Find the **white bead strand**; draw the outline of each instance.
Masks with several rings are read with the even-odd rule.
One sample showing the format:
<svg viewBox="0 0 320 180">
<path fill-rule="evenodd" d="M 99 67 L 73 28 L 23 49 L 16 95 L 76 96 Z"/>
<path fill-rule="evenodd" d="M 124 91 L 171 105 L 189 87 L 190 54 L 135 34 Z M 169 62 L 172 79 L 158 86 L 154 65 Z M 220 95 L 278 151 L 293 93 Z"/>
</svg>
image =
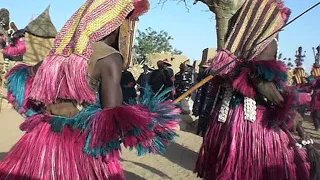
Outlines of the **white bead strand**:
<svg viewBox="0 0 320 180">
<path fill-rule="evenodd" d="M 225 90 L 222 102 L 222 105 L 220 109 L 219 114 L 218 121 L 223 123 L 226 122 L 229 111 L 229 107 L 232 96 L 233 91 L 231 86 L 229 84 L 225 84 Z"/>
<path fill-rule="evenodd" d="M 256 109 L 257 109 L 256 105 L 256 101 L 253 99 L 248 97 L 244 97 L 244 114 L 245 118 L 243 119 L 253 122 L 256 120 Z"/>
</svg>

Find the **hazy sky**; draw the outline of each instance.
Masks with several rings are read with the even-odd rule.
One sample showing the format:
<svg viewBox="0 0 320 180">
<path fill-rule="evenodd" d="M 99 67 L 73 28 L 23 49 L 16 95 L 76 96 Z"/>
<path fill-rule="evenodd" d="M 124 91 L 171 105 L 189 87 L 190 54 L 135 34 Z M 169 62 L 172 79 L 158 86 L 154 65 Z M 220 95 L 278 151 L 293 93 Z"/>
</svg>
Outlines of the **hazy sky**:
<svg viewBox="0 0 320 180">
<path fill-rule="evenodd" d="M 174 39 L 172 43 L 174 47 L 180 50 L 191 59 L 201 59 L 203 49 L 209 47 L 216 47 L 215 20 L 213 15 L 206 6 L 199 2 L 194 6 L 192 0 L 188 2 L 188 11 L 183 3 L 177 4 L 177 1 L 169 1 L 163 5 L 158 5 L 158 0 L 151 0 L 151 10 L 141 18 L 139 24 L 139 29 L 142 30 L 150 27 L 157 31 L 164 30 L 168 32 Z M 320 45 L 320 6 L 319 6 L 286 28 L 280 35 L 280 51 L 285 57 L 294 59 L 296 49 L 301 45 L 307 52 L 304 65 L 309 70 L 314 60 L 312 48 Z M 51 10 L 50 12 L 52 20 L 58 30 L 62 27 L 65 22 L 72 14 L 84 1 L 82 0 L 31 0 L 27 1 L 17 0 L 13 3 L 12 2 L 3 0 L 1 6 L 10 10 L 11 15 L 11 19 L 16 23 L 19 28 L 26 26 L 30 20 L 33 13 L 36 17 L 51 3 Z M 285 0 L 286 5 L 292 10 L 291 19 L 320 0 Z"/>
</svg>

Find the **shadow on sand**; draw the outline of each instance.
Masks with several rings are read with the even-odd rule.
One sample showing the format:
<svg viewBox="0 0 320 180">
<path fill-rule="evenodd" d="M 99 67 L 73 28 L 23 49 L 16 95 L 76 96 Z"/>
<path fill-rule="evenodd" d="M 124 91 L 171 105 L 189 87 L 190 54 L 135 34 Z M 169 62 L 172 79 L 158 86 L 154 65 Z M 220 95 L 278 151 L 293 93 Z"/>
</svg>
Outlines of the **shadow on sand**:
<svg viewBox="0 0 320 180">
<path fill-rule="evenodd" d="M 188 170 L 193 171 L 194 169 L 198 154 L 198 153 L 195 152 L 179 144 L 175 143 L 174 143 L 169 146 L 167 151 L 163 156 L 165 157 L 172 162 Z M 178 152 L 180 153 L 177 153 Z"/>
<path fill-rule="evenodd" d="M 132 172 L 124 171 L 125 179 L 130 180 L 147 180 L 144 178 L 140 177 L 140 176 L 133 173 Z"/>
<path fill-rule="evenodd" d="M 142 168 L 147 170 L 153 173 L 153 174 L 157 174 L 159 176 L 163 178 L 169 179 L 171 178 L 162 172 L 156 169 L 145 164 L 144 164 L 137 162 L 130 161 L 121 159 L 121 161 L 129 162 L 137 166 L 143 167 Z M 129 172 L 125 172 L 126 177 L 127 177 L 126 173 L 131 173 Z M 126 178 L 129 179 L 131 178 Z"/>
</svg>

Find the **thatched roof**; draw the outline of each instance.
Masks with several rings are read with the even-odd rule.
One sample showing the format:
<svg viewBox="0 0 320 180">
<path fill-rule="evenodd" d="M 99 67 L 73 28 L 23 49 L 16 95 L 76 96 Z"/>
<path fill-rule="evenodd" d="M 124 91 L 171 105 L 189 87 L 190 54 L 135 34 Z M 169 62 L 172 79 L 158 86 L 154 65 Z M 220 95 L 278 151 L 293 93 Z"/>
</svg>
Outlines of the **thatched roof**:
<svg viewBox="0 0 320 180">
<path fill-rule="evenodd" d="M 24 56 L 23 62 L 26 63 L 31 64 L 35 64 L 43 60 L 44 60 L 45 57 L 49 55 L 50 49 L 52 48 L 54 40 L 54 38 L 44 38 L 32 35 L 27 32 L 26 34 L 25 32 L 25 38 L 24 38 L 27 50 Z"/>
<path fill-rule="evenodd" d="M 34 20 L 29 23 L 25 29 L 26 31 L 27 32 L 35 36 L 45 38 L 55 38 L 57 34 L 57 31 L 51 20 L 49 13 L 50 5 L 49 5 L 42 14 L 41 14 Z"/>
</svg>

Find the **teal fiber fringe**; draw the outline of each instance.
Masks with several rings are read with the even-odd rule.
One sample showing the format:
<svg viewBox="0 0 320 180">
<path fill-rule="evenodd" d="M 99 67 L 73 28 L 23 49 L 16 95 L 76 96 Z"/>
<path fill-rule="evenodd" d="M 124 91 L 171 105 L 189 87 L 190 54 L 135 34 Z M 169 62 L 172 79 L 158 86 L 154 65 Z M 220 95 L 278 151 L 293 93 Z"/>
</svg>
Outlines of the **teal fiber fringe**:
<svg viewBox="0 0 320 180">
<path fill-rule="evenodd" d="M 169 142 L 172 142 L 178 135 L 173 131 L 164 127 L 163 124 L 168 123 L 172 120 L 178 119 L 178 115 L 172 114 L 171 112 L 173 109 L 166 104 L 161 104 L 166 98 L 169 93 L 171 93 L 172 89 L 169 89 L 153 94 L 151 88 L 147 87 L 144 91 L 145 91 L 144 96 L 140 100 L 140 104 L 147 108 L 151 113 L 155 113 L 156 117 L 152 121 L 152 123 L 148 126 L 147 130 L 153 131 L 156 126 L 166 129 L 165 132 L 155 132 L 155 136 L 152 140 L 152 147 L 144 147 L 138 142 L 135 148 L 139 156 L 143 155 L 147 153 L 153 153 L 155 148 L 157 153 L 163 154 L 165 152 Z M 87 133 L 85 145 L 82 151 L 95 157 L 100 156 L 104 156 L 114 150 L 120 150 L 121 139 L 116 139 L 110 142 L 106 142 L 103 146 L 99 148 L 89 149 L 89 146 L 91 138 L 91 131 L 90 127 L 88 127 L 91 117 L 95 115 L 98 111 L 102 110 L 100 102 L 84 107 L 74 118 L 68 118 L 56 116 L 52 116 L 50 122 L 52 131 L 59 133 L 61 133 L 64 126 L 68 126 L 74 129 L 80 129 L 82 133 Z M 136 128 L 129 130 L 127 135 L 137 137 L 141 134 L 142 130 L 136 127 Z M 173 106 L 170 102 L 170 106 Z"/>
<path fill-rule="evenodd" d="M 38 114 L 35 110 L 31 109 L 26 109 L 26 107 L 23 107 L 24 100 L 26 99 L 25 97 L 25 93 L 26 89 L 25 88 L 27 79 L 30 78 L 31 73 L 30 72 L 28 66 L 22 66 L 18 68 L 17 67 L 16 71 L 9 75 L 7 79 L 8 94 L 11 94 L 12 98 L 8 97 L 14 107 L 19 113 L 23 114 L 28 117 L 32 116 L 33 115 Z"/>
</svg>

